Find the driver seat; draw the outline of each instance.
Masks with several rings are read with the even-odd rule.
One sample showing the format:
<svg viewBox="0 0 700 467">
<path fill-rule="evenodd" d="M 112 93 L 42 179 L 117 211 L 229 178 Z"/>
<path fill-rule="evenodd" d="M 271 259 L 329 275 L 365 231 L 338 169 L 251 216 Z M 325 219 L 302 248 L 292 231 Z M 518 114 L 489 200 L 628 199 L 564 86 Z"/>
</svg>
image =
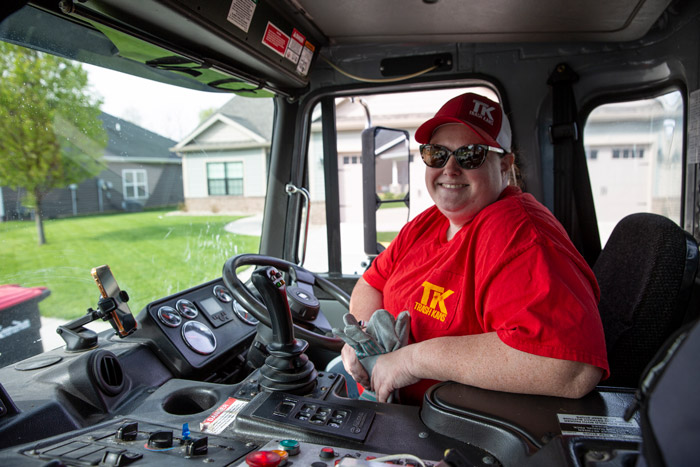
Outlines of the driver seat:
<svg viewBox="0 0 700 467">
<path fill-rule="evenodd" d="M 636 213 L 623 218 L 616 226 L 593 268 L 600 287 L 600 297 L 599 309 L 604 329 L 611 376 L 603 384 L 607 386 L 637 387 L 645 368 L 667 338 L 684 323 L 692 319 L 697 311 L 688 308 L 698 266 L 698 245 L 694 238 L 665 216 L 648 213 Z"/>
</svg>

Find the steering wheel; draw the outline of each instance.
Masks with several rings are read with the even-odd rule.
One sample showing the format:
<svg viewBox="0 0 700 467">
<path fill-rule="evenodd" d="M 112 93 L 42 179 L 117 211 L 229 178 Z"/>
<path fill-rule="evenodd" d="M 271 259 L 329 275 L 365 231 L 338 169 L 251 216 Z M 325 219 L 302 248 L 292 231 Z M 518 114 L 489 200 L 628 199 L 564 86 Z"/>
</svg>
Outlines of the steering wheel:
<svg viewBox="0 0 700 467">
<path fill-rule="evenodd" d="M 235 299 L 265 326 L 272 327 L 267 308 L 256 298 L 239 278 L 236 273 L 237 268 L 247 265 L 272 266 L 296 279 L 296 283 L 303 283 L 309 286 L 316 286 L 328 294 L 342 305 L 349 310 L 350 297 L 347 293 L 328 280 L 297 265 L 281 259 L 257 254 L 241 254 L 228 259 L 224 265 L 222 274 L 224 283 L 232 293 Z M 340 338 L 316 332 L 294 324 L 294 334 L 312 344 L 339 353 L 344 343 Z"/>
</svg>

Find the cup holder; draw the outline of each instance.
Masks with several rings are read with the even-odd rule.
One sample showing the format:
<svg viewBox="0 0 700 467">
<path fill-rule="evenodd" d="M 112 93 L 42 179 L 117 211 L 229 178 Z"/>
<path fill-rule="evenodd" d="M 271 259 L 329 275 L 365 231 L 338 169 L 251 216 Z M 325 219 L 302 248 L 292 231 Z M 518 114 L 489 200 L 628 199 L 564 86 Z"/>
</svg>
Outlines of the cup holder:
<svg viewBox="0 0 700 467">
<path fill-rule="evenodd" d="M 190 415 L 202 412 L 211 408 L 217 403 L 218 397 L 214 392 L 204 389 L 188 388 L 176 391 L 167 396 L 163 402 L 162 407 L 167 413 L 175 415 Z"/>
</svg>

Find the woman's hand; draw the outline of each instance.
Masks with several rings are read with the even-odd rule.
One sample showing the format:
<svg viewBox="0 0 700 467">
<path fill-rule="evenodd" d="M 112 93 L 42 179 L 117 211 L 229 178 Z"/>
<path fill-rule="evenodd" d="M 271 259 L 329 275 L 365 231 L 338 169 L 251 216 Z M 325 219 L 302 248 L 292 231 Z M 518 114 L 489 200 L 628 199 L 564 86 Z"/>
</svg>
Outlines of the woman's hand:
<svg viewBox="0 0 700 467">
<path fill-rule="evenodd" d="M 370 381 L 369 376 L 359 360 L 354 349 L 348 345 L 346 343 L 341 350 L 341 358 L 345 369 L 355 381 L 367 389 L 370 389 Z"/>
<path fill-rule="evenodd" d="M 371 383 L 371 387 L 374 392 L 379 402 L 386 402 L 390 394 L 395 390 L 418 382 L 420 378 L 413 375 L 413 351 L 416 345 L 410 345 L 392 352 L 379 356 L 372 370 Z"/>
</svg>

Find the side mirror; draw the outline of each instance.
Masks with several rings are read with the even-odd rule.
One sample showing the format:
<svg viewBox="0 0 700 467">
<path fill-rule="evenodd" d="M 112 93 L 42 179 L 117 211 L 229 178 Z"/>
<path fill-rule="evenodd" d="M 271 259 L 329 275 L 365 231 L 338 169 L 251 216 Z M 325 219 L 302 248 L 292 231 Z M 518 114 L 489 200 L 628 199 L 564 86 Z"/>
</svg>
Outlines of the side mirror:
<svg viewBox="0 0 700 467">
<path fill-rule="evenodd" d="M 385 248 L 377 239 L 379 209 L 390 208 L 380 217 L 380 231 L 385 232 L 390 228 L 394 217 L 402 217 L 400 225 L 394 220 L 393 227 L 397 232 L 408 219 L 410 184 L 410 152 L 408 131 L 381 127 L 369 127 L 362 132 L 363 213 L 364 229 L 364 252 L 372 259 Z"/>
</svg>

